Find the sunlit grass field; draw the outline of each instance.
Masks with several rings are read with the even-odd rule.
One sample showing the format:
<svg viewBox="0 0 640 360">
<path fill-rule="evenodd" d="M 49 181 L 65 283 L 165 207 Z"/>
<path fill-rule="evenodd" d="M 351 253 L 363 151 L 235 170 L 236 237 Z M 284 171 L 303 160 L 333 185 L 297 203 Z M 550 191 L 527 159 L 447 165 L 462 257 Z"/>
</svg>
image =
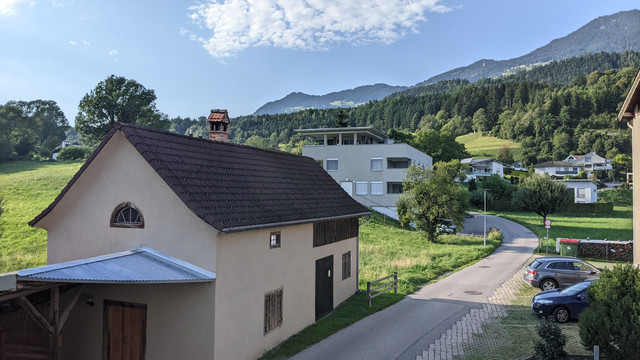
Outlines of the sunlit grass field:
<svg viewBox="0 0 640 360">
<path fill-rule="evenodd" d="M 522 151 L 520 144 L 512 141 L 500 139 L 492 136 L 483 136 L 478 133 L 471 133 L 456 138 L 456 141 L 464 144 L 467 150 L 473 158 L 496 158 L 500 149 L 506 146 L 511 149 L 514 159 L 516 160 L 520 159 Z"/>
<path fill-rule="evenodd" d="M 51 203 L 81 166 L 83 162 L 56 162 L 16 161 L 0 163 L 0 196 L 3 200 L 4 213 L 0 217 L 0 272 L 5 272 L 42 265 L 46 264 L 46 230 L 30 227 L 28 223 Z"/>
</svg>

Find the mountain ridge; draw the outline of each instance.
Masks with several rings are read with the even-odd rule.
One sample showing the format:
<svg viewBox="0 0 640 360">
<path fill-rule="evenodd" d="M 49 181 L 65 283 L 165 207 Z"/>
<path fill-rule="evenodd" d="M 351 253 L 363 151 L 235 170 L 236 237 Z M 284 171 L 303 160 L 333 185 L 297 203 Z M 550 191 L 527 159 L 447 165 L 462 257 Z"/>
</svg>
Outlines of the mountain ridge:
<svg viewBox="0 0 640 360">
<path fill-rule="evenodd" d="M 393 86 L 385 84 L 366 85 L 347 90 L 338 91 L 323 95 L 310 95 L 299 92 L 293 92 L 281 99 L 267 103 L 255 111 L 253 115 L 289 113 L 306 109 L 323 109 L 343 107 L 350 107 L 376 100 L 380 100 L 390 95 L 412 88 L 419 87 L 447 80 L 463 79 L 474 82 L 484 78 L 497 78 L 554 61 L 558 61 L 591 53 L 606 52 L 621 53 L 626 50 L 640 51 L 640 44 L 637 40 L 640 36 L 640 10 L 636 9 L 598 17 L 565 36 L 551 41 L 547 44 L 522 56 L 505 60 L 481 59 L 467 66 L 456 68 L 435 76 L 411 86 Z"/>
</svg>

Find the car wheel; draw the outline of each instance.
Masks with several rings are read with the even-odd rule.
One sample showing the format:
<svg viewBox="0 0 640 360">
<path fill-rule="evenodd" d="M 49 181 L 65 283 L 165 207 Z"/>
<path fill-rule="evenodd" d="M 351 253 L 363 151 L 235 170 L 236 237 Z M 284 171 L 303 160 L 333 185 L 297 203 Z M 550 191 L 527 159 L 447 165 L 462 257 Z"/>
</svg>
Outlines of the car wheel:
<svg viewBox="0 0 640 360">
<path fill-rule="evenodd" d="M 544 291 L 546 290 L 550 290 L 555 289 L 559 286 L 557 284 L 554 280 L 550 279 L 544 279 L 540 284 L 540 289 Z"/>
<path fill-rule="evenodd" d="M 569 319 L 569 312 L 567 308 L 563 307 L 557 307 L 553 312 L 553 317 L 556 322 L 560 323 L 564 323 L 568 321 Z"/>
</svg>

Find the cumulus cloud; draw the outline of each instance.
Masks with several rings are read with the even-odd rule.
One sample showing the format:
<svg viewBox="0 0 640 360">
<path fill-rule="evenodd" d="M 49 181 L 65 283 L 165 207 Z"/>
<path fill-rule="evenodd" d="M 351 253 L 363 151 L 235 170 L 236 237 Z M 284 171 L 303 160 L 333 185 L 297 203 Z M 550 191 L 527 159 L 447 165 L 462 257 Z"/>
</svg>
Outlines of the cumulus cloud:
<svg viewBox="0 0 640 360">
<path fill-rule="evenodd" d="M 23 0 L 0 0 L 0 16 L 12 16 L 16 14 L 17 12 L 17 5 L 22 2 L 26 2 Z"/>
<path fill-rule="evenodd" d="M 417 32 L 418 25 L 426 20 L 425 12 L 445 12 L 451 10 L 446 6 L 439 4 L 440 0 L 257 0 L 220 0 L 190 7 L 189 17 L 212 35 L 195 37 L 211 55 L 217 58 L 223 58 L 236 55 L 247 47 L 260 46 L 268 46 L 309 50 L 326 50 L 339 43 L 364 44 L 377 42 L 386 44 L 396 42 L 410 32 Z"/>
</svg>

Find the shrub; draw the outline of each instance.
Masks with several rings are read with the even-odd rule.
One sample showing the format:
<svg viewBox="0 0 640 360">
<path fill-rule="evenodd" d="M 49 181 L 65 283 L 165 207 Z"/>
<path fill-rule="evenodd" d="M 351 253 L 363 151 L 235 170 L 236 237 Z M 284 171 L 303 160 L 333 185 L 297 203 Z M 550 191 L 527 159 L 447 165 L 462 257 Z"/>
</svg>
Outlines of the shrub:
<svg viewBox="0 0 640 360">
<path fill-rule="evenodd" d="M 567 341 L 566 337 L 562 332 L 557 323 L 550 319 L 543 318 L 537 326 L 536 328 L 541 340 L 536 343 L 534 348 L 535 352 L 535 359 L 547 360 L 564 359 L 568 356 L 565 350 L 564 352 L 564 347 Z"/>
<path fill-rule="evenodd" d="M 58 155 L 57 159 L 62 161 L 69 160 L 81 160 L 87 158 L 91 152 L 89 148 L 85 147 L 73 146 L 69 146 L 62 149 Z"/>
<path fill-rule="evenodd" d="M 472 205 L 479 208 L 483 208 L 484 204 L 484 193 L 482 189 L 478 189 L 471 192 L 470 193 L 470 198 L 469 200 L 471 205 Z M 487 192 L 486 199 L 487 203 L 487 207 L 492 202 L 494 198 L 492 194 L 493 193 Z"/>
<path fill-rule="evenodd" d="M 611 270 L 605 270 L 597 282 L 591 285 L 587 290 L 591 305 L 579 315 L 579 331 L 581 342 L 587 349 L 591 349 L 594 345 L 599 345 L 602 353 L 606 355 L 607 359 L 640 359 L 640 269 L 630 265 L 617 265 Z"/>
<path fill-rule="evenodd" d="M 503 239 L 503 237 L 500 229 L 491 227 L 493 228 L 490 228 L 487 237 L 491 240 L 496 240 L 500 242 L 501 243 Z"/>
</svg>

